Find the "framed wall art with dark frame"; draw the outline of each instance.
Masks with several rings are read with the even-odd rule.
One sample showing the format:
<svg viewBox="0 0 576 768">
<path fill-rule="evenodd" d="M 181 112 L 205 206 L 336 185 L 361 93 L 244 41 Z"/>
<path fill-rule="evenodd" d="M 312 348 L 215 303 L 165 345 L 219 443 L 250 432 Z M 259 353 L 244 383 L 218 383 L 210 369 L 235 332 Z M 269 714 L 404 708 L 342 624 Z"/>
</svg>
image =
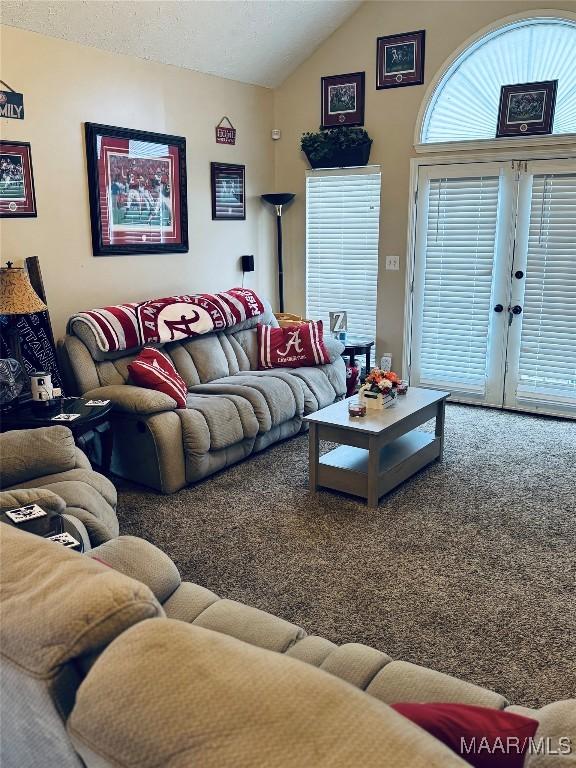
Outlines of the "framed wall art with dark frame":
<svg viewBox="0 0 576 768">
<path fill-rule="evenodd" d="M 4 140 L 0 142 L 0 218 L 13 218 L 36 217 L 37 214 L 30 143 Z"/>
<path fill-rule="evenodd" d="M 245 165 L 239 165 L 211 162 L 211 186 L 212 220 L 246 220 L 245 182 Z"/>
<path fill-rule="evenodd" d="M 505 85 L 501 87 L 496 137 L 524 136 L 552 134 L 556 96 L 558 80 L 511 85 Z"/>
<path fill-rule="evenodd" d="M 188 252 L 187 190 L 186 179 L 186 140 L 181 137 L 96 124 L 86 122 L 85 127 L 88 178 L 93 250 L 94 256 L 135 255 Z"/>
<path fill-rule="evenodd" d="M 325 129 L 341 125 L 346 126 L 364 126 L 365 86 L 365 72 L 360 72 L 346 74 L 321 77 L 321 128 Z"/>
<path fill-rule="evenodd" d="M 423 84 L 424 80 L 425 40 L 425 30 L 411 32 L 381 37 L 377 39 L 376 89 L 383 89 Z"/>
</svg>

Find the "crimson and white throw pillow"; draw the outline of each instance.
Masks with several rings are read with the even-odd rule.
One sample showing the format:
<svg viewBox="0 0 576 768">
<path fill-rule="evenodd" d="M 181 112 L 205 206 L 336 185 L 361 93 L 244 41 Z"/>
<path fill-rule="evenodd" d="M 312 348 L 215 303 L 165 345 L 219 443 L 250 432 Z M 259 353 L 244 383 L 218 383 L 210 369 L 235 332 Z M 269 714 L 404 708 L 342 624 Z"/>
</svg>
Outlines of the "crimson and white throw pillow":
<svg viewBox="0 0 576 768">
<path fill-rule="evenodd" d="M 330 358 L 323 341 L 323 324 L 321 320 L 298 325 L 275 328 L 265 324 L 257 324 L 258 358 L 258 366 L 259 370 L 282 367 L 294 368 L 306 366 L 324 365 L 330 362 Z"/>
<path fill-rule="evenodd" d="M 127 366 L 133 383 L 140 386 L 162 392 L 172 397 L 180 408 L 186 408 L 187 385 L 176 370 L 170 359 L 162 352 L 153 348 L 145 347 L 134 361 Z"/>
</svg>

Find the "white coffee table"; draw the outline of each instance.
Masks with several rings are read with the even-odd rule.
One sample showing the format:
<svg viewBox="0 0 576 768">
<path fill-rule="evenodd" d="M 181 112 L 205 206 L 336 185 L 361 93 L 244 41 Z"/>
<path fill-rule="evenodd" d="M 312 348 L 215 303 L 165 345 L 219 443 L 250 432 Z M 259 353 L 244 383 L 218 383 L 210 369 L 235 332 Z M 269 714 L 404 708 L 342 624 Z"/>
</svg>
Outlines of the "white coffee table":
<svg viewBox="0 0 576 768">
<path fill-rule="evenodd" d="M 407 394 L 399 396 L 391 407 L 380 411 L 368 410 L 365 417 L 357 418 L 348 416 L 349 400 L 357 401 L 357 396 L 333 404 L 306 417 L 309 427 L 309 465 L 310 489 L 315 491 L 319 486 L 366 498 L 369 507 L 378 507 L 378 499 L 434 460 L 441 460 L 443 452 L 445 404 L 449 392 L 410 387 Z M 339 447 L 319 457 L 319 440 L 340 443 Z M 418 431 L 416 427 L 435 417 L 435 434 Z"/>
</svg>

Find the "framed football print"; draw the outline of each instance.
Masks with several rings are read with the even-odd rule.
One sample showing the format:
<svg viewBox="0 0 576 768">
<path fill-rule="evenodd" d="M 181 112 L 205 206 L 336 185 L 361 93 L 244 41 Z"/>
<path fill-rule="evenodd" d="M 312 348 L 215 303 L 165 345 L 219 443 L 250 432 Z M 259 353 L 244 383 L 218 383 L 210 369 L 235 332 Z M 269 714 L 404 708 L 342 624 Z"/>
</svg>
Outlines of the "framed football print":
<svg viewBox="0 0 576 768">
<path fill-rule="evenodd" d="M 524 136 L 548 134 L 552 133 L 557 88 L 558 80 L 512 85 L 505 85 L 501 87 L 497 132 L 496 137 L 513 136 Z"/>
<path fill-rule="evenodd" d="M 245 199 L 245 166 L 211 162 L 211 184 L 212 220 L 245 220 L 246 216 Z"/>
<path fill-rule="evenodd" d="M 186 178 L 186 140 L 181 137 L 87 123 L 85 128 L 93 252 L 95 256 L 188 252 L 188 236 Z"/>
<path fill-rule="evenodd" d="M 30 143 L 24 142 L 0 141 L 0 217 L 7 218 L 37 217 Z"/>
<path fill-rule="evenodd" d="M 321 78 L 321 128 L 328 128 L 341 125 L 350 126 L 360 126 L 364 125 L 365 75 L 364 71 L 354 73 L 325 77 Z"/>
<path fill-rule="evenodd" d="M 424 80 L 425 30 L 412 32 L 377 38 L 377 58 L 376 89 L 384 89 L 422 84 Z"/>
</svg>

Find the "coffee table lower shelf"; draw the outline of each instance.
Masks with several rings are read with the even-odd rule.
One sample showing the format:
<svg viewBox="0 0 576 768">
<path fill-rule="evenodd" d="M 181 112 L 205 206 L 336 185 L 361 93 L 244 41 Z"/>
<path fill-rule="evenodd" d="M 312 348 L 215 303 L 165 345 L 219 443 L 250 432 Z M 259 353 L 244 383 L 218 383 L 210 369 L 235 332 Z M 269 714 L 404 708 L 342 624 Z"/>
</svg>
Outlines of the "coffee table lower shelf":
<svg viewBox="0 0 576 768">
<path fill-rule="evenodd" d="M 385 445 L 380 451 L 378 475 L 377 480 L 379 497 L 389 492 L 425 466 L 441 456 L 442 443 L 439 437 L 415 429 Z M 342 445 L 319 458 L 317 485 L 368 499 L 369 495 L 368 468 L 369 460 L 369 450 L 347 445 Z"/>
</svg>

